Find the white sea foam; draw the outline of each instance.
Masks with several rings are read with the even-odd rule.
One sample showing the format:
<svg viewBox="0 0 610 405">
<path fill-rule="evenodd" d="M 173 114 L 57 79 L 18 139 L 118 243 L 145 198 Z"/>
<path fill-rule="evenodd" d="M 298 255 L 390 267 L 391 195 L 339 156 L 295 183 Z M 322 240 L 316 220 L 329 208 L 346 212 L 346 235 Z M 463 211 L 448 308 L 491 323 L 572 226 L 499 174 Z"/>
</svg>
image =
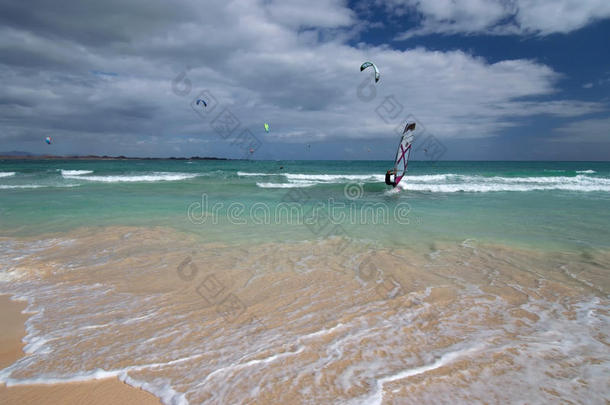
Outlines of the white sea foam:
<svg viewBox="0 0 610 405">
<path fill-rule="evenodd" d="M 319 330 L 300 337 L 299 339 L 301 340 L 305 340 L 315 338 L 317 338 L 321 336 L 329 335 L 340 329 L 344 328 L 346 326 L 342 323 L 338 323 L 338 324 L 330 328 L 324 329 Z"/>
<path fill-rule="evenodd" d="M 450 173 L 445 174 L 429 175 L 406 175 L 404 179 L 405 180 L 423 182 L 431 182 L 446 181 L 458 178 L 459 175 Z"/>
<path fill-rule="evenodd" d="M 44 337 L 36 336 L 31 336 L 28 340 L 28 342 L 23 349 L 25 353 L 31 354 L 34 353 L 46 353 L 51 352 L 49 348 L 44 346 L 48 343 L 49 339 Z"/>
<path fill-rule="evenodd" d="M 149 182 L 172 181 L 178 181 L 196 177 L 199 174 L 187 173 L 161 172 L 155 172 L 155 173 L 136 175 L 137 174 L 127 175 L 116 175 L 96 176 L 74 175 L 63 175 L 63 178 L 84 180 L 98 182 L 112 183 L 127 182 Z"/>
<path fill-rule="evenodd" d="M 67 176 L 76 176 L 86 174 L 90 174 L 94 172 L 90 170 L 66 170 L 62 169 L 61 172 L 62 176 L 66 177 Z"/>
<path fill-rule="evenodd" d="M 0 172 L 0 178 L 6 177 L 10 177 L 15 175 L 17 173 L 13 172 Z"/>
<path fill-rule="evenodd" d="M 322 183 L 334 183 L 357 182 L 370 182 L 383 181 L 385 176 L 377 174 L 362 174 L 358 175 L 346 174 L 299 174 L 285 173 L 284 175 L 289 181 L 298 180 L 303 180 Z"/>
<path fill-rule="evenodd" d="M 237 172 L 241 176 L 282 176 L 286 178 L 287 182 L 283 183 L 261 182 L 256 183 L 258 187 L 265 188 L 295 188 L 310 187 L 319 184 L 334 184 L 375 182 L 383 181 L 383 176 L 375 174 L 354 175 L 346 174 L 309 174 L 287 173 L 251 173 Z"/>
<path fill-rule="evenodd" d="M 28 185 L 0 185 L 0 189 L 29 189 L 45 187 L 46 186 L 41 185 L 37 185 L 32 184 Z"/>
<path fill-rule="evenodd" d="M 174 405 L 188 405 L 185 394 L 179 393 L 172 388 L 169 382 L 161 385 L 156 385 L 142 381 L 137 380 L 128 375 L 129 371 L 142 369 L 146 367 L 131 366 L 122 369 L 106 370 L 99 368 L 91 371 L 61 376 L 45 376 L 22 379 L 11 378 L 10 373 L 16 364 L 1 371 L 0 374 L 0 381 L 4 383 L 9 387 L 13 386 L 32 385 L 50 385 L 66 383 L 84 382 L 112 378 L 117 378 L 121 381 L 129 385 L 149 392 L 161 399 L 162 402 Z"/>
<path fill-rule="evenodd" d="M 461 175 L 453 173 L 444 174 L 407 175 L 398 186 L 402 189 L 416 191 L 422 191 L 448 193 L 461 192 L 500 192 L 507 191 L 520 192 L 554 190 L 576 191 L 581 192 L 610 191 L 610 178 L 593 177 L 582 174 L 574 176 L 545 176 L 517 177 L 466 175 Z M 241 176 L 284 176 L 288 182 L 256 182 L 257 186 L 263 188 L 290 188 L 309 187 L 320 184 L 344 184 L 352 182 L 363 183 L 371 182 L 372 183 L 383 182 L 385 176 L 377 174 L 361 174 L 357 175 L 343 174 L 267 173 L 253 173 L 237 172 Z"/>
<path fill-rule="evenodd" d="M 576 171 L 576 173 L 583 174 L 593 174 L 597 172 L 593 170 L 579 170 L 581 171 Z"/>
<path fill-rule="evenodd" d="M 0 189 L 26 189 L 49 188 L 58 187 L 56 188 L 73 187 L 77 187 L 81 185 L 79 184 L 26 184 L 24 185 L 0 185 Z"/>
<path fill-rule="evenodd" d="M 458 192 L 472 192 L 533 191 L 556 190 L 587 192 L 601 191 L 606 192 L 610 191 L 610 179 L 592 177 L 581 175 L 570 177 L 566 176 L 532 177 L 507 177 L 495 176 L 491 177 L 467 175 L 444 174 L 440 175 L 406 176 L 398 186 L 405 190 L 449 193 Z"/>
<path fill-rule="evenodd" d="M 117 377 L 123 372 L 122 370 L 108 371 L 102 369 L 98 369 L 90 372 L 86 372 L 81 374 L 76 374 L 60 377 L 39 377 L 23 379 L 13 379 L 4 373 L 0 374 L 0 380 L 8 386 L 33 385 L 31 384 L 50 385 L 61 383 L 65 383 L 82 382 L 100 379 L 104 379 L 113 377 Z M 11 370 L 8 368 L 3 371 Z"/>
<path fill-rule="evenodd" d="M 488 177 L 484 176 L 472 175 L 442 174 L 440 175 L 428 175 L 414 176 L 408 175 L 404 177 L 403 181 L 422 183 L 437 183 L 441 182 L 462 183 L 489 183 L 496 184 L 507 183 L 511 184 L 520 183 L 529 183 L 552 184 L 558 183 L 563 184 L 567 183 L 574 184 L 588 183 L 593 184 L 610 184 L 610 179 L 604 178 L 598 178 L 579 175 L 570 177 L 568 176 L 548 176 L 526 177 L 510 177 L 494 176 Z"/>
<path fill-rule="evenodd" d="M 504 185 L 500 184 L 496 185 L 482 184 L 420 184 L 400 183 L 400 188 L 413 191 L 422 191 L 446 193 L 463 192 L 514 192 L 518 191 L 523 192 L 535 191 L 558 190 L 584 192 L 610 192 L 610 186 L 596 185 L 563 185 L 559 184 L 546 186 L 540 185 Z"/>
<path fill-rule="evenodd" d="M 156 385 L 142 381 L 136 380 L 132 378 L 126 373 L 119 375 L 119 379 L 129 385 L 150 392 L 159 398 L 164 404 L 181 405 L 188 405 L 189 403 L 184 393 L 180 393 L 174 390 L 169 383 L 162 385 Z"/>
<path fill-rule="evenodd" d="M 237 171 L 238 176 L 257 176 L 261 177 L 266 176 L 284 176 L 289 182 L 298 181 L 305 181 L 319 183 L 334 183 L 357 182 L 370 182 L 383 181 L 384 176 L 375 173 L 371 174 L 318 174 L 296 173 L 282 173 L 278 172 L 274 173 L 267 173 L 245 172 Z"/>
<path fill-rule="evenodd" d="M 448 352 L 444 354 L 434 362 L 431 364 L 408 369 L 386 377 L 380 378 L 377 382 L 376 389 L 373 395 L 366 400 L 365 403 L 378 404 L 382 404 L 383 400 L 383 386 L 388 383 L 431 371 L 432 370 L 437 369 L 459 358 L 468 356 L 480 350 L 480 347 L 470 347 L 472 348 L 460 349 Z"/>
<path fill-rule="evenodd" d="M 316 183 L 307 182 L 293 183 L 275 183 L 261 182 L 257 182 L 256 185 L 261 188 L 297 188 L 310 187 L 316 185 Z"/>
</svg>

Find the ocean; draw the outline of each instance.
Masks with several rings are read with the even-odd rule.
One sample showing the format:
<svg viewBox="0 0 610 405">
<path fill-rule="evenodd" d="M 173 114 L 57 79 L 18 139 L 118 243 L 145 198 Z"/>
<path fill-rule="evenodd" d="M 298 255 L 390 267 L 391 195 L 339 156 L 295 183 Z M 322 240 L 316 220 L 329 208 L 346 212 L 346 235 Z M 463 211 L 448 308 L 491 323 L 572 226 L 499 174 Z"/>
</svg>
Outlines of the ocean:
<svg viewBox="0 0 610 405">
<path fill-rule="evenodd" d="M 157 395 L 165 403 L 348 403 L 545 402 L 608 403 L 610 360 L 608 352 L 610 265 L 610 162 L 410 162 L 408 174 L 395 190 L 383 184 L 389 161 L 125 160 L 0 160 L 0 292 L 28 301 L 26 356 L 0 372 L 0 381 L 10 385 L 75 381 L 112 376 Z"/>
</svg>

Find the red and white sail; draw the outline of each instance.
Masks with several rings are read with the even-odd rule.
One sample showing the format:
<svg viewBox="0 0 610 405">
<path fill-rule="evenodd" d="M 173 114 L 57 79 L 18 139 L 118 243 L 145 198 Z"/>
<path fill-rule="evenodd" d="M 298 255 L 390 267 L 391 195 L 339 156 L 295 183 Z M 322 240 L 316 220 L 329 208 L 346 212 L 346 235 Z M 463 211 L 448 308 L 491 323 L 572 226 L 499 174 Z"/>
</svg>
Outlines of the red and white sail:
<svg viewBox="0 0 610 405">
<path fill-rule="evenodd" d="M 395 180 L 397 186 L 406 173 L 409 159 L 411 151 L 414 138 L 415 123 L 407 123 L 403 132 L 396 154 L 394 166 L 394 170 L 396 171 Z"/>
</svg>

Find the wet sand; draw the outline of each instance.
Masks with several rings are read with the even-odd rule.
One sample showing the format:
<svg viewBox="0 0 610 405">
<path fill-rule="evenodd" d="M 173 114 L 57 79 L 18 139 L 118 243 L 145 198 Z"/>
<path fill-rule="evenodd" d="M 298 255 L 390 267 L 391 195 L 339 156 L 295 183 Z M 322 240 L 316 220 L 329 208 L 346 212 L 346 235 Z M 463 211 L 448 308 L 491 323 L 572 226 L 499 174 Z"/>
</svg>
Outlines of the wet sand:
<svg viewBox="0 0 610 405">
<path fill-rule="evenodd" d="M 98 372 L 153 392 L 165 403 L 257 403 L 343 403 L 347 404 L 561 402 L 603 404 L 610 400 L 608 340 L 609 320 L 610 252 L 602 250 L 579 254 L 531 250 L 467 241 L 457 244 L 431 244 L 427 251 L 414 251 L 407 246 L 391 249 L 339 238 L 292 243 L 264 243 L 235 246 L 205 242 L 166 228 L 107 227 L 81 230 L 40 238 L 0 241 L 6 254 L 4 287 L 27 299 L 35 313 L 30 320 L 26 340 L 27 359 L 0 374 L 3 381 L 21 384 L 89 379 Z"/>
<path fill-rule="evenodd" d="M 115 378 L 110 378 L 102 380 L 74 383 L 43 385 L 31 385 L 6 387 L 4 384 L 0 384 L 0 404 L 58 404 L 75 405 L 90 404 L 94 405 L 111 404 L 131 404 L 160 405 L 160 401 L 151 394 L 139 389 L 131 387 Z M 26 302 L 12 301 L 8 295 L 0 295 L 0 347 L 0 369 L 5 368 L 24 356 L 22 339 L 25 335 L 25 325 L 28 315 L 21 312 L 27 307 Z"/>
<path fill-rule="evenodd" d="M 22 313 L 27 306 L 27 303 L 19 301 L 12 301 L 8 295 L 0 295 L 0 325 L 3 325 L 0 329 L 0 370 L 8 366 L 24 355 L 23 350 L 23 344 L 21 340 L 25 335 L 25 323 L 29 315 Z"/>
<path fill-rule="evenodd" d="M 98 381 L 47 385 L 37 385 L 19 386 L 6 388 L 4 385 L 0 385 L 0 402 L 4 404 L 21 404 L 25 405 L 34 404 L 97 405 L 113 404 L 128 405 L 134 404 L 153 405 L 160 405 L 159 400 L 151 394 L 129 386 L 115 379 L 106 379 Z"/>
</svg>

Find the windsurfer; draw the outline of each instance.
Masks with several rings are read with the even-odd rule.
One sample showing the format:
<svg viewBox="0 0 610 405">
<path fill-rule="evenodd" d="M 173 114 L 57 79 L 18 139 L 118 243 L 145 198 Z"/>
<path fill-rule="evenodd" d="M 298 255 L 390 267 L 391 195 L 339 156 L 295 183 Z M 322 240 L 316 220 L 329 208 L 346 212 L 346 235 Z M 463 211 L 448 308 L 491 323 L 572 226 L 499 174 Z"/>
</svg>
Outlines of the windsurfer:
<svg viewBox="0 0 610 405">
<path fill-rule="evenodd" d="M 395 180 L 396 180 L 396 176 L 397 172 L 396 169 L 390 169 L 392 170 L 387 170 L 385 177 L 385 183 L 394 187 L 396 187 L 397 184 Z M 394 175 L 394 181 L 391 180 L 391 175 Z"/>
</svg>

